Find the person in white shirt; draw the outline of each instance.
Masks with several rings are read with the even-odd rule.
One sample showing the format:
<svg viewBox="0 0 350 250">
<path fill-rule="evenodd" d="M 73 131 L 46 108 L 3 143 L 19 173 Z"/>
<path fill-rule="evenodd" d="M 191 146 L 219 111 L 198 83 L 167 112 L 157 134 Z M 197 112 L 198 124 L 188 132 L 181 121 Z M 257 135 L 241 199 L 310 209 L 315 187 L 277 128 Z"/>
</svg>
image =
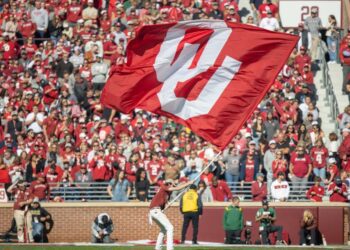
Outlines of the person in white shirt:
<svg viewBox="0 0 350 250">
<path fill-rule="evenodd" d="M 32 129 L 34 133 L 38 133 L 42 132 L 42 126 L 44 118 L 44 117 L 43 113 L 40 113 L 38 109 L 38 106 L 34 105 L 33 107 L 33 111 L 27 115 L 26 120 L 25 118 L 25 123 L 28 129 L 28 130 Z"/>
<path fill-rule="evenodd" d="M 115 31 L 113 32 L 114 36 L 114 42 L 118 45 L 122 44 L 119 42 L 122 40 L 127 41 L 127 37 L 125 33 L 121 31 L 121 25 L 118 21 L 115 26 Z"/>
<path fill-rule="evenodd" d="M 260 23 L 260 27 L 269 30 L 273 31 L 277 31 L 281 28 L 280 27 L 278 20 L 274 17 L 273 18 L 272 12 L 268 10 L 267 13 L 267 17 L 263 18 Z"/>
<path fill-rule="evenodd" d="M 283 172 L 279 172 L 276 180 L 272 182 L 271 187 L 271 195 L 273 200 L 275 201 L 279 201 L 284 202 L 282 201 L 287 201 L 289 196 L 290 190 L 290 189 L 289 185 L 287 181 L 285 181 L 285 175 Z"/>
<path fill-rule="evenodd" d="M 302 118 L 304 121 L 307 117 L 308 112 L 309 114 L 309 105 L 312 101 L 311 102 L 311 97 L 307 96 L 306 95 L 304 102 L 299 105 L 299 108 L 302 112 Z"/>
<path fill-rule="evenodd" d="M 93 46 L 97 46 L 98 47 L 98 51 L 97 55 L 101 57 L 102 59 L 103 57 L 104 52 L 103 48 L 103 44 L 102 41 L 98 40 L 97 41 L 97 36 L 96 34 L 92 34 L 91 36 L 91 40 L 86 43 L 85 48 L 84 46 L 85 51 L 89 51 L 91 50 Z"/>
<path fill-rule="evenodd" d="M 196 169 L 198 172 L 202 172 L 201 171 L 203 167 L 203 160 L 199 157 L 198 156 L 196 151 L 195 150 L 191 150 L 189 158 L 186 161 L 186 166 L 192 166 L 193 163 L 196 167 Z"/>
</svg>

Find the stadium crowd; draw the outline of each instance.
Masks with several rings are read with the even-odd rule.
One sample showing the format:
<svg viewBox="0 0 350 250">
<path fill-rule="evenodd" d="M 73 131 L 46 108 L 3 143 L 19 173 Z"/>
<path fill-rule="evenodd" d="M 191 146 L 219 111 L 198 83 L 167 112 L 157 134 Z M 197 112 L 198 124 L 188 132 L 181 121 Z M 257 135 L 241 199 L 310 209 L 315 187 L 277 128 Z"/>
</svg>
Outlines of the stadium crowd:
<svg viewBox="0 0 350 250">
<path fill-rule="evenodd" d="M 28 184 L 30 193 L 41 201 L 50 200 L 50 190 L 64 186 L 82 186 L 86 183 L 109 182 L 107 191 L 113 201 L 128 201 L 132 191 L 140 202 L 148 199 L 149 189 L 167 179 L 179 181 L 196 178 L 204 167 L 214 159 L 209 169 L 204 172 L 197 183 L 202 193 L 203 201 L 227 201 L 240 189 L 251 183 L 253 200 L 261 200 L 265 197 L 278 201 L 288 201 L 290 188 L 296 193 L 313 201 L 322 201 L 322 197 L 328 193 L 331 201 L 347 201 L 348 175 L 350 171 L 350 105 L 339 118 L 341 136 L 335 132 L 328 135 L 323 132 L 317 104 L 317 92 L 314 82 L 313 65 L 318 64 L 317 50 L 320 39 L 319 30 L 324 27 L 329 35 L 327 40 L 331 46 L 336 38 L 332 35 L 336 27 L 333 21 L 322 26 L 316 10 L 295 30 L 283 29 L 280 24 L 277 5 L 268 0 L 258 1 L 251 0 L 253 15 L 247 17 L 246 23 L 267 29 L 300 35 L 300 41 L 265 98 L 223 153 L 216 160 L 217 148 L 195 135 L 187 128 L 176 124 L 168 118 L 137 109 L 131 114 L 123 114 L 102 106 L 100 102 L 100 95 L 111 68 L 124 64 L 126 45 L 135 35 L 135 30 L 144 25 L 165 23 L 183 20 L 212 19 L 221 19 L 232 22 L 242 22 L 236 1 L 153 0 L 147 1 L 86 0 L 16 1 L 2 1 L 0 8 L 1 35 L 0 40 L 0 113 L 1 117 L 0 136 L 0 181 L 7 189 L 11 184 L 24 181 Z M 308 191 L 304 186 L 310 181 L 316 183 Z M 228 183 L 239 183 L 230 189 Z M 11 189 L 13 195 L 18 189 Z M 333 53 L 331 60 L 336 61 Z"/>
</svg>

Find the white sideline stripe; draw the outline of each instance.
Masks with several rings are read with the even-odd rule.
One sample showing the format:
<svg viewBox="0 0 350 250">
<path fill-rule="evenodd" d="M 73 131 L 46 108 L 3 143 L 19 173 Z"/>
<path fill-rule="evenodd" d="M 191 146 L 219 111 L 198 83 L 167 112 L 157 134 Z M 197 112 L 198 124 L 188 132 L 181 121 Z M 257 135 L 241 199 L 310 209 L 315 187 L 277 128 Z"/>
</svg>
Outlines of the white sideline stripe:
<svg viewBox="0 0 350 250">
<path fill-rule="evenodd" d="M 270 248 L 290 248 L 311 249 L 350 249 L 348 245 L 340 245 L 318 246 L 312 246 L 314 247 L 309 246 L 289 245 L 288 246 L 282 245 L 271 246 L 263 245 L 229 245 L 220 243 L 210 242 L 204 242 L 198 241 L 199 245 L 192 245 L 192 241 L 187 241 L 182 245 L 175 245 L 176 248 L 180 247 L 192 247 L 196 248 L 201 247 L 206 247 L 215 249 L 216 248 L 231 248 L 235 249 L 235 248 L 239 249 L 243 247 L 246 248 L 250 248 L 254 249 L 265 248 L 269 247 Z M 29 245 L 25 243 L 0 243 L 0 247 L 5 246 L 49 246 L 91 246 L 106 247 L 121 246 L 125 247 L 142 246 L 153 246 L 150 244 L 151 240 L 139 240 L 137 241 L 129 241 L 125 243 L 98 244 L 94 243 L 83 242 L 69 243 L 57 243 L 31 244 Z"/>
</svg>

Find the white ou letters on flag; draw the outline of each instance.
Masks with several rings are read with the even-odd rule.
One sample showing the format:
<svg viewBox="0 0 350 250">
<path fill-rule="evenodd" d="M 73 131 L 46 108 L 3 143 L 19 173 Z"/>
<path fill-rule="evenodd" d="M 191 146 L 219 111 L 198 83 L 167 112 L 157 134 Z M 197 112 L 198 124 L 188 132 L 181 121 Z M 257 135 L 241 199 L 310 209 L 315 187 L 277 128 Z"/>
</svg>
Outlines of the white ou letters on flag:
<svg viewBox="0 0 350 250">
<path fill-rule="evenodd" d="M 169 29 L 155 61 L 154 66 L 157 76 L 159 82 L 163 82 L 163 86 L 157 95 L 161 105 L 162 110 L 171 113 L 176 116 L 185 120 L 201 115 L 208 114 L 234 76 L 239 70 L 241 63 L 233 58 L 226 56 L 222 64 L 217 69 L 195 100 L 187 100 L 182 97 L 177 97 L 175 93 L 175 88 L 179 82 L 184 82 L 208 70 L 216 61 L 231 34 L 232 29 L 228 27 L 225 22 L 215 22 L 211 23 L 187 23 L 185 27 L 181 22 Z M 195 68 L 190 67 L 199 49 L 200 44 L 195 44 L 185 43 L 185 44 L 180 54 L 173 63 L 179 45 L 185 37 L 186 29 L 199 28 L 212 29 L 213 31 L 208 40 Z"/>
</svg>

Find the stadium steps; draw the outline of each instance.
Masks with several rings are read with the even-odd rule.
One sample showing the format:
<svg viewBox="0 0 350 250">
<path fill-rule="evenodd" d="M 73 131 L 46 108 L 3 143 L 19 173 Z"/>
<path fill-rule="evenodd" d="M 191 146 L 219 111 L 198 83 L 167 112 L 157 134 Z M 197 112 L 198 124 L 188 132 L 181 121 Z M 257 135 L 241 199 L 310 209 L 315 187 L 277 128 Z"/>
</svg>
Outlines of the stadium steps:
<svg viewBox="0 0 350 250">
<path fill-rule="evenodd" d="M 316 107 L 317 106 L 319 110 L 319 119 L 320 117 L 322 123 L 321 126 L 327 138 L 329 134 L 329 133 L 337 131 L 336 130 L 336 125 L 334 120 L 332 119 L 331 114 L 331 109 L 330 104 L 328 99 L 327 101 L 326 94 L 327 96 L 326 90 L 323 86 L 322 79 L 322 70 L 318 70 L 315 75 L 314 80 L 317 90 L 318 99 Z"/>
<path fill-rule="evenodd" d="M 253 15 L 253 13 L 250 5 L 250 1 L 245 1 L 241 0 L 243 1 L 239 1 L 239 10 L 240 8 L 239 14 L 241 17 L 242 24 L 243 23 L 245 23 L 247 18 L 249 15 Z"/>
<path fill-rule="evenodd" d="M 342 113 L 347 105 L 349 105 L 348 95 L 343 95 L 342 90 L 343 75 L 342 70 L 342 66 L 339 64 L 328 64 L 329 70 L 329 74 L 333 85 L 333 89 L 337 99 L 339 107 L 339 112 Z"/>
</svg>

